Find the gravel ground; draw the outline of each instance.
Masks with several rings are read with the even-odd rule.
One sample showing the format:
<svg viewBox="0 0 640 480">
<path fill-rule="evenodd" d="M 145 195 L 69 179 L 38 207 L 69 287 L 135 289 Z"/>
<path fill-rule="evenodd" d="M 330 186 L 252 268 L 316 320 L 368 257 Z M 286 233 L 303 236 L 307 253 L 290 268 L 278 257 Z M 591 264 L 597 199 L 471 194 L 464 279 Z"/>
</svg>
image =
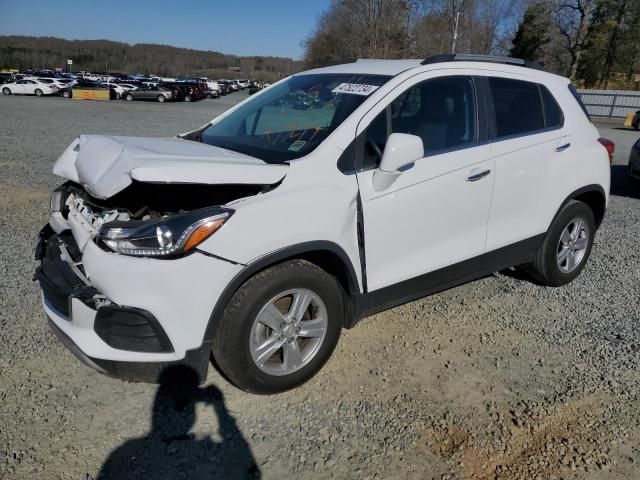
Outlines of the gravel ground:
<svg viewBox="0 0 640 480">
<path fill-rule="evenodd" d="M 610 207 L 584 273 L 572 284 L 558 289 L 539 287 L 515 272 L 500 273 L 366 319 L 357 328 L 345 332 L 333 357 L 315 380 L 292 392 L 270 397 L 249 396 L 229 385 L 212 369 L 205 387 L 176 394 L 153 385 L 128 383 L 104 377 L 82 365 L 56 341 L 46 325 L 33 277 L 33 237 L 46 221 L 48 194 L 60 181 L 51 174 L 52 164 L 67 144 L 80 133 L 105 133 L 150 136 L 171 135 L 200 125 L 245 94 L 191 104 L 107 103 L 12 97 L 0 98 L 0 395 L 0 479 L 108 479 L 102 465 L 121 470 L 118 479 L 137 468 L 148 472 L 135 478 L 237 478 L 243 475 L 266 478 L 538 479 L 640 479 L 640 405 L 637 400 L 640 376 L 640 248 L 640 185 L 629 181 L 623 171 L 629 149 L 639 134 L 608 124 L 600 125 L 601 133 L 618 144 Z"/>
</svg>

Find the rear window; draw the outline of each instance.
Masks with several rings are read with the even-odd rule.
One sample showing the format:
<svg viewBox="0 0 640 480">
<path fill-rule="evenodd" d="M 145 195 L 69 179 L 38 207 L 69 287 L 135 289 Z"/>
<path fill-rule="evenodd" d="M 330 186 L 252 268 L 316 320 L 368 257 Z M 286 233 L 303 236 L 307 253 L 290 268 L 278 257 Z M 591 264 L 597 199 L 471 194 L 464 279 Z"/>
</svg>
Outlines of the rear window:
<svg viewBox="0 0 640 480">
<path fill-rule="evenodd" d="M 582 110 L 585 114 L 590 121 L 590 115 L 585 106 L 582 100 L 581 95 L 573 84 L 570 84 L 568 87 L 571 93 L 578 103 Z"/>
<path fill-rule="evenodd" d="M 498 138 L 529 133 L 544 129 L 544 117 L 541 100 L 537 83 L 503 78 L 493 77 L 488 80 L 493 99 L 496 123 L 496 134 Z"/>
</svg>

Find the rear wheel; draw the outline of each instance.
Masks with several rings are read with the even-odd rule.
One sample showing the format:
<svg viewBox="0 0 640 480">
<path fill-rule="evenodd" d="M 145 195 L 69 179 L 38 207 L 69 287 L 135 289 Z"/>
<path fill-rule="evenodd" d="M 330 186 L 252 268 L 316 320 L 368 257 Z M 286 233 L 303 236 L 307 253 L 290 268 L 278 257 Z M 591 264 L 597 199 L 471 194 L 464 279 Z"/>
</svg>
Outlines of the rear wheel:
<svg viewBox="0 0 640 480">
<path fill-rule="evenodd" d="M 561 286 L 569 283 L 578 276 L 584 267 L 591 251 L 595 233 L 595 222 L 593 213 L 590 207 L 583 202 L 571 200 L 563 209 L 554 220 L 543 243 L 530 267 L 530 271 L 535 279 L 548 286 Z"/>
<path fill-rule="evenodd" d="M 192 100 L 192 99 L 191 95 L 186 95 L 184 99 L 185 102 L 191 102 Z"/>
<path fill-rule="evenodd" d="M 34 92 L 36 96 L 40 97 L 44 94 L 43 93 L 41 89 L 36 89 L 35 92 Z"/>
<path fill-rule="evenodd" d="M 2 89 L 2 93 L 5 95 L 11 95 L 12 92 L 11 91 L 9 88 L 6 87 Z"/>
<path fill-rule="evenodd" d="M 343 293 L 335 278 L 314 264 L 303 260 L 293 260 L 269 268 L 257 274 L 240 287 L 229 303 L 214 333 L 213 354 L 219 368 L 235 385 L 247 391 L 262 394 L 278 393 L 295 387 L 305 382 L 318 372 L 332 354 L 339 338 L 344 319 Z"/>
<path fill-rule="evenodd" d="M 129 95 L 128 93 L 125 97 L 125 99 L 128 101 L 133 101 L 134 99 L 133 95 L 129 93 Z"/>
<path fill-rule="evenodd" d="M 70 98 L 71 96 L 71 92 L 66 90 L 62 93 L 63 98 Z"/>
<path fill-rule="evenodd" d="M 163 103 L 165 102 L 166 98 L 164 95 L 158 95 L 157 100 L 158 102 Z"/>
</svg>

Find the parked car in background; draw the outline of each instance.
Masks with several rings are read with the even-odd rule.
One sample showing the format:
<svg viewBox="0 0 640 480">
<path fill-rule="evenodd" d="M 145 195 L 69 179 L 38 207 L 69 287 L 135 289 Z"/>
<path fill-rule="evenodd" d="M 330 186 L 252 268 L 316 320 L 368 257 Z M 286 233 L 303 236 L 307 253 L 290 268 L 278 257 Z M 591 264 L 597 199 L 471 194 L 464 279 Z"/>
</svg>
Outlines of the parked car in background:
<svg viewBox="0 0 640 480">
<path fill-rule="evenodd" d="M 174 82 L 161 84 L 179 90 L 179 95 L 177 99 L 179 101 L 183 101 L 188 102 L 201 100 L 206 98 L 206 83 L 191 81 L 178 81 Z"/>
<path fill-rule="evenodd" d="M 40 96 L 57 94 L 58 90 L 58 87 L 52 83 L 44 83 L 34 79 L 24 79 L 20 80 L 17 80 L 13 82 L 6 83 L 2 85 L 2 92 L 4 95 L 19 94 L 24 94 Z"/>
<path fill-rule="evenodd" d="M 218 89 L 214 90 L 207 88 L 204 90 L 205 98 L 218 98 L 220 97 L 220 93 Z"/>
<path fill-rule="evenodd" d="M 127 91 L 124 96 L 125 100 L 129 101 L 138 100 L 154 100 L 162 103 L 173 99 L 173 91 L 165 86 L 150 86 L 148 87 L 142 87 L 135 90 Z"/>
<path fill-rule="evenodd" d="M 220 93 L 220 89 L 221 90 L 220 86 L 217 81 L 213 80 L 205 79 L 203 80 L 206 84 L 208 89 L 212 91 L 217 91 L 219 97 Z"/>
<path fill-rule="evenodd" d="M 221 95 L 226 95 L 232 92 L 233 92 L 233 90 L 230 85 L 228 81 L 224 80 L 219 80 L 217 81 L 220 87 L 220 91 Z"/>
<path fill-rule="evenodd" d="M 250 80 L 248 79 L 238 79 L 237 82 L 240 88 L 243 89 L 248 88 L 250 85 Z"/>
<path fill-rule="evenodd" d="M 632 147 L 629 158 L 628 167 L 630 175 L 637 180 L 640 180 L 640 138 Z"/>
<path fill-rule="evenodd" d="M 119 86 L 126 91 L 133 90 L 135 90 L 139 88 L 139 86 L 135 84 L 131 83 L 118 83 Z"/>
<path fill-rule="evenodd" d="M 14 73 L 6 72 L 0 72 L 0 84 L 9 83 L 14 81 L 15 79 L 15 75 Z"/>
<path fill-rule="evenodd" d="M 118 99 L 122 98 L 125 93 L 127 90 L 123 87 L 120 85 L 116 83 L 106 82 L 101 82 L 100 85 L 107 88 L 113 89 L 116 93 L 116 98 Z"/>
</svg>

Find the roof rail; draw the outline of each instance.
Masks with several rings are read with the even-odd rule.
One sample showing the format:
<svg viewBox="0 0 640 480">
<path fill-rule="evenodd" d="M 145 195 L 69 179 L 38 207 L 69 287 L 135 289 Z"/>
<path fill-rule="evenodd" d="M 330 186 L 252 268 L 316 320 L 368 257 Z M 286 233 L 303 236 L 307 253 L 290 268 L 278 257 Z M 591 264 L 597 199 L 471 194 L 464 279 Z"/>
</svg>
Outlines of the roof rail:
<svg viewBox="0 0 640 480">
<path fill-rule="evenodd" d="M 543 70 L 543 66 L 537 63 L 522 59 L 502 56 L 471 54 L 442 54 L 429 57 L 420 63 L 424 65 L 447 62 L 462 61 L 467 61 L 486 62 L 516 65 L 539 70 Z"/>
<path fill-rule="evenodd" d="M 335 60 L 325 63 L 320 66 L 324 67 L 327 67 L 340 65 L 345 64 L 355 63 L 359 60 L 354 58 L 352 59 L 341 59 Z"/>
</svg>

